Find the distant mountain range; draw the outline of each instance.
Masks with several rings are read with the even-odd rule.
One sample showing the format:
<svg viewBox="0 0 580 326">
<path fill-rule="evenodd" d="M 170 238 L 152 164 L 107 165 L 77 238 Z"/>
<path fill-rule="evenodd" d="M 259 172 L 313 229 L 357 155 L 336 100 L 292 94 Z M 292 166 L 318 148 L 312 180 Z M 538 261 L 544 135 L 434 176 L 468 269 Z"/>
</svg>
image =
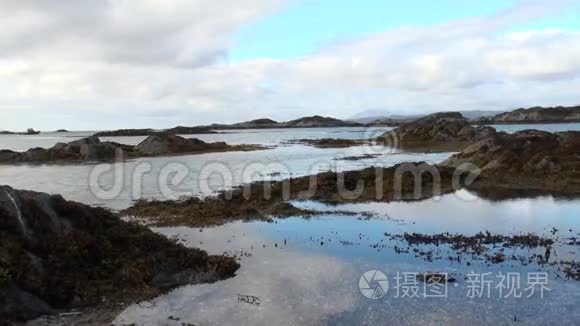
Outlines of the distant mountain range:
<svg viewBox="0 0 580 326">
<path fill-rule="evenodd" d="M 244 122 L 232 124 L 215 124 L 204 126 L 199 126 L 202 128 L 207 128 L 215 130 L 218 129 L 255 129 L 278 128 L 306 128 L 329 127 L 352 127 L 363 126 L 363 124 L 357 122 L 340 120 L 333 118 L 314 115 L 316 116 L 305 117 L 285 122 L 279 122 L 269 119 L 260 119 Z"/>
</svg>

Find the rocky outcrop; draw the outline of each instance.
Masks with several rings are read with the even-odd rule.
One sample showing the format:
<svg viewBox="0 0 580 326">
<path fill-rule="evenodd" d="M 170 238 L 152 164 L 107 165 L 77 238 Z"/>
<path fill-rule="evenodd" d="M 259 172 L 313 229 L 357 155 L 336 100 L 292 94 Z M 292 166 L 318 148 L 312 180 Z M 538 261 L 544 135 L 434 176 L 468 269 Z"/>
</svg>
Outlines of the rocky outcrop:
<svg viewBox="0 0 580 326">
<path fill-rule="evenodd" d="M 68 143 L 58 143 L 49 149 L 39 148 L 32 148 L 25 152 L 16 152 L 9 150 L 0 150 L 0 163 L 12 163 L 29 162 L 34 163 L 57 162 L 84 161 L 106 161 L 115 159 L 117 157 L 123 157 L 123 153 L 128 154 L 134 150 L 132 146 L 120 144 L 112 142 L 101 142 L 98 138 L 93 136 Z"/>
<path fill-rule="evenodd" d="M 54 132 L 61 133 L 68 133 L 69 131 L 65 129 L 59 129 Z"/>
<path fill-rule="evenodd" d="M 324 127 L 354 127 L 361 126 L 363 125 L 355 122 L 346 121 L 328 117 L 317 116 L 305 117 L 278 124 L 278 128 L 301 128 Z"/>
<path fill-rule="evenodd" d="M 95 137 L 114 137 L 135 136 L 148 136 L 156 133 L 158 132 L 152 129 L 119 129 L 121 130 L 108 131 L 104 131 L 98 132 L 93 135 Z"/>
<path fill-rule="evenodd" d="M 149 156 L 197 154 L 201 153 L 227 151 L 246 151 L 264 149 L 264 147 L 257 145 L 229 145 L 223 142 L 207 143 L 197 139 L 189 139 L 174 135 L 162 133 L 157 133 L 147 138 L 137 146 L 126 145 L 113 142 L 101 142 L 98 137 L 93 136 L 68 143 L 58 143 L 50 149 L 34 148 L 24 152 L 17 152 L 9 150 L 0 150 L 0 163 L 64 163 L 108 161 Z"/>
<path fill-rule="evenodd" d="M 164 130 L 163 133 L 176 134 L 188 135 L 197 134 L 215 134 L 216 132 L 211 130 L 211 129 L 204 127 L 190 127 L 178 126 L 173 128 Z"/>
<path fill-rule="evenodd" d="M 339 139 L 327 138 L 323 138 L 321 139 L 301 139 L 288 141 L 287 143 L 292 144 L 302 144 L 316 147 L 321 148 L 345 148 L 365 145 L 366 144 L 370 144 L 368 140 Z"/>
<path fill-rule="evenodd" d="M 382 118 L 384 119 L 380 119 L 374 120 L 366 124 L 368 126 L 382 126 L 397 127 L 405 123 L 407 123 L 413 121 L 413 119 L 402 119 Z"/>
<path fill-rule="evenodd" d="M 569 193 L 580 192 L 580 132 L 570 132 L 552 133 L 535 130 L 525 130 L 513 134 L 499 133 L 473 144 L 461 152 L 442 162 L 440 166 L 451 167 L 462 167 L 466 168 L 465 163 L 470 163 L 481 170 L 480 176 L 474 187 L 500 187 L 520 189 L 534 189 L 546 191 Z"/>
<path fill-rule="evenodd" d="M 187 127 L 179 126 L 173 128 L 160 131 L 152 129 L 123 129 L 111 131 L 104 131 L 95 133 L 93 136 L 100 137 L 114 137 L 137 136 L 148 136 L 155 135 L 160 133 L 179 134 L 211 134 L 216 132 L 204 127 Z"/>
<path fill-rule="evenodd" d="M 580 106 L 570 107 L 560 107 L 536 107 L 525 109 L 521 108 L 510 112 L 501 113 L 494 116 L 481 118 L 474 121 L 475 124 L 525 124 L 558 123 L 565 123 L 580 122 Z"/>
<path fill-rule="evenodd" d="M 64 200 L 61 196 L 53 196 L 43 193 L 15 190 L 7 186 L 0 186 L 0 320 L 23 321 L 65 309 L 100 303 L 108 301 L 143 299 L 183 284 L 212 282 L 233 276 L 239 265 L 232 259 L 221 256 L 210 256 L 202 250 L 185 248 L 144 227 L 124 222 L 110 211 Z"/>
<path fill-rule="evenodd" d="M 0 135 L 35 135 L 40 134 L 40 131 L 35 131 L 34 129 L 30 128 L 25 132 L 16 132 L 4 131 L 0 131 Z"/>
<path fill-rule="evenodd" d="M 174 135 L 168 134 L 157 134 L 149 137 L 135 147 L 134 151 L 142 155 L 148 156 L 152 156 L 172 154 L 178 154 L 202 152 L 223 151 L 228 151 L 236 149 L 242 149 L 245 147 L 232 146 L 228 145 L 224 142 L 209 143 L 193 138 L 189 139 Z"/>
<path fill-rule="evenodd" d="M 350 121 L 346 121 L 328 117 L 316 116 L 309 117 L 305 117 L 285 122 L 279 122 L 269 119 L 259 119 L 240 123 L 230 124 L 214 124 L 207 126 L 202 126 L 202 128 L 215 129 L 213 130 L 234 129 L 258 129 L 281 128 L 307 128 L 330 127 L 354 127 L 363 126 L 363 124 Z"/>
<path fill-rule="evenodd" d="M 430 115 L 402 125 L 398 128 L 388 132 L 379 137 L 378 141 L 388 145 L 411 151 L 456 151 L 461 150 L 473 143 L 494 134 L 496 132 L 494 128 L 488 127 L 474 127 L 458 112 L 445 112 Z"/>
</svg>

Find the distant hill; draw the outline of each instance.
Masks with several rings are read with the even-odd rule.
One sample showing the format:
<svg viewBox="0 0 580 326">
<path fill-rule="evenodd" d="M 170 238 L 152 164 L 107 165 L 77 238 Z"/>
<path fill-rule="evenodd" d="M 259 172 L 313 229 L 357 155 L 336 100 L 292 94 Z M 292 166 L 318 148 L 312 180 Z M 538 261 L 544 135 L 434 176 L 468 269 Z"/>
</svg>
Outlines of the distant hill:
<svg viewBox="0 0 580 326">
<path fill-rule="evenodd" d="M 218 129 L 255 129 L 278 128 L 306 128 L 329 127 L 351 127 L 362 126 L 362 124 L 356 122 L 340 120 L 335 118 L 318 116 L 305 117 L 285 122 L 279 122 L 269 119 L 260 119 L 244 122 L 232 124 L 214 124 L 206 126 L 202 126 L 201 128 Z"/>
<path fill-rule="evenodd" d="M 526 109 L 522 108 L 510 112 L 506 112 L 499 114 L 480 118 L 474 121 L 476 124 L 525 124 L 554 123 L 561 123 L 580 122 L 580 106 L 566 107 L 559 106 L 557 107 L 534 107 Z"/>
<path fill-rule="evenodd" d="M 421 114 L 417 115 L 386 115 L 382 116 L 362 117 L 351 119 L 354 121 L 372 126 L 395 126 L 401 124 L 399 123 L 407 122 L 421 118 L 426 116 L 429 114 Z M 470 111 L 459 111 L 462 115 L 464 117 L 469 120 L 474 120 L 483 117 L 497 114 L 504 111 L 493 111 L 475 110 Z"/>
</svg>

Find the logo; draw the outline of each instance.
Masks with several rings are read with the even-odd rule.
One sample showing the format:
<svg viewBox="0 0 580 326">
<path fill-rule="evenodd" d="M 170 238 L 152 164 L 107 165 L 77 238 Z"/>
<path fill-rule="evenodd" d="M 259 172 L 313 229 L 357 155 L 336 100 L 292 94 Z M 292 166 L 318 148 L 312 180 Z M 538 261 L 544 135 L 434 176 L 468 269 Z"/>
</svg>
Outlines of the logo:
<svg viewBox="0 0 580 326">
<path fill-rule="evenodd" d="M 361 292 L 365 297 L 370 299 L 375 300 L 379 299 L 385 296 L 389 288 L 389 283 L 386 275 L 382 272 L 378 270 L 371 270 L 364 273 L 361 277 L 359 281 L 359 287 Z"/>
</svg>

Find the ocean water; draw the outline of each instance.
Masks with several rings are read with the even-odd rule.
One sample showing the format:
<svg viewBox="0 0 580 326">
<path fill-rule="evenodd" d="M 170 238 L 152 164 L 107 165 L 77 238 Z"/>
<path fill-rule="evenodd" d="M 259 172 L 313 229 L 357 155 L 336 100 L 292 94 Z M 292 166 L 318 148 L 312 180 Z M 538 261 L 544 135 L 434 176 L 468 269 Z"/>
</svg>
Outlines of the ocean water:
<svg viewBox="0 0 580 326">
<path fill-rule="evenodd" d="M 236 277 L 216 283 L 181 287 L 150 301 L 131 304 L 115 320 L 115 324 L 162 325 L 181 325 L 188 322 L 197 325 L 432 325 L 498 324 L 503 325 L 580 325 L 580 282 L 563 278 L 559 261 L 580 263 L 578 245 L 568 244 L 580 237 L 580 200 L 546 197 L 520 198 L 491 201 L 464 190 L 441 197 L 412 203 L 369 203 L 328 206 L 315 202 L 294 202 L 299 207 L 325 211 L 323 216 L 306 219 L 298 216 L 271 222 L 237 222 L 201 230 L 183 227 L 153 229 L 186 245 L 203 249 L 213 254 L 227 254 L 240 256 L 241 268 Z M 224 141 L 234 144 L 263 144 L 277 147 L 261 151 L 218 153 L 170 157 L 145 158 L 110 164 L 74 165 L 0 165 L 0 183 L 17 188 L 60 194 L 69 199 L 118 210 L 128 207 L 134 200 L 144 198 L 170 199 L 193 195 L 207 195 L 219 190 L 257 179 L 279 179 L 312 174 L 327 170 L 353 170 L 373 166 L 390 166 L 398 163 L 422 161 L 438 163 L 453 153 L 407 153 L 383 147 L 363 146 L 344 149 L 323 149 L 286 143 L 290 140 L 306 138 L 330 138 L 363 139 L 373 137 L 392 128 L 321 128 L 309 129 L 224 131 L 218 134 L 186 136 L 209 141 Z M 556 238 L 551 257 L 552 265 L 541 265 L 510 260 L 499 264 L 491 264 L 477 257 L 463 256 L 458 260 L 454 251 L 446 246 L 418 248 L 435 254 L 430 260 L 411 249 L 405 252 L 406 244 L 384 235 L 411 232 L 431 234 L 446 232 L 470 235 L 486 231 L 507 235 L 532 233 Z M 446 297 L 424 297 L 424 283 L 416 284 L 419 297 L 397 297 L 397 275 L 426 271 L 447 272 L 458 280 L 448 285 Z M 529 274 L 539 272 L 546 273 L 548 290 L 543 298 L 537 293 L 529 298 L 499 297 L 498 275 L 513 273 L 520 275 L 522 292 Z M 36 146 L 45 147 L 87 136 L 92 132 L 62 134 L 48 133 L 34 136 L 0 136 L 0 148 L 23 150 Z M 378 270 L 385 274 L 389 283 L 384 297 L 369 300 L 360 290 L 361 275 L 370 270 Z M 471 288 L 467 275 L 487 272 L 493 280 L 489 296 L 471 297 L 467 295 Z M 505 255 L 544 255 L 541 249 L 507 248 Z M 568 125 L 535 125 L 534 129 L 555 130 L 579 129 L 580 124 Z M 102 139 L 136 145 L 145 137 L 118 137 Z M 375 153 L 375 158 L 346 162 L 340 158 Z M 511 132 L 530 128 L 524 125 L 502 126 L 497 129 Z M 246 303 L 239 295 L 260 297 L 260 305 Z M 385 285 L 375 280 L 368 285 L 375 289 Z M 346 215 L 345 211 L 361 215 Z"/>
</svg>

